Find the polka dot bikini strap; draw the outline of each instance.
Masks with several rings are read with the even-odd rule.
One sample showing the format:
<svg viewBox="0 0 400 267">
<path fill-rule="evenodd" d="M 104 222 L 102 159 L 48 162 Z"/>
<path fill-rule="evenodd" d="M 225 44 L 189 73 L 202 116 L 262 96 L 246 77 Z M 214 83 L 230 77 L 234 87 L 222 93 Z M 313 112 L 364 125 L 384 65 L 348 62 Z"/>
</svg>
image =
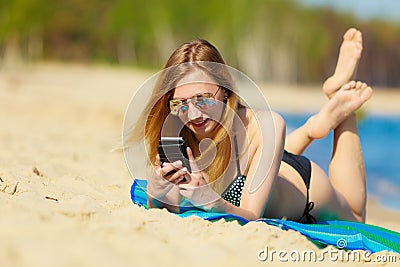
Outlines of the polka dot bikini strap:
<svg viewBox="0 0 400 267">
<path fill-rule="evenodd" d="M 237 177 L 240 176 L 242 176 L 240 168 L 239 157 L 238 146 L 237 142 L 237 138 L 238 137 L 234 136 L 234 141 L 235 153 L 236 157 L 237 173 Z"/>
</svg>

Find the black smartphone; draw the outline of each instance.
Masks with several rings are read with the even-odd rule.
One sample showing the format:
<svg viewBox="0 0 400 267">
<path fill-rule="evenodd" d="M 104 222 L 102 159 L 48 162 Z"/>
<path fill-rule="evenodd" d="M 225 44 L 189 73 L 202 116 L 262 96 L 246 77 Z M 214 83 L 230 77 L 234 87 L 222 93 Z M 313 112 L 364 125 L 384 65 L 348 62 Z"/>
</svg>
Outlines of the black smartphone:
<svg viewBox="0 0 400 267">
<path fill-rule="evenodd" d="M 182 160 L 183 167 L 187 168 L 190 173 L 191 171 L 190 165 L 186 149 L 186 143 L 183 137 L 161 137 L 160 141 L 159 139 L 158 153 L 160 157 L 161 163 L 168 162 L 174 162 L 178 160 Z M 176 171 L 173 171 L 167 174 L 168 175 Z"/>
</svg>

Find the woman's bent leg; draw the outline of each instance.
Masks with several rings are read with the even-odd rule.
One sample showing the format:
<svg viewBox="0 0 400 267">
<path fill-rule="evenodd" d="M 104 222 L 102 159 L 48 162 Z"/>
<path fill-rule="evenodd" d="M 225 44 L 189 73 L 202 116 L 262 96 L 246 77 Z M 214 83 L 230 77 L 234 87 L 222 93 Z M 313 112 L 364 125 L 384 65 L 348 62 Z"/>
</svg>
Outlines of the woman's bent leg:
<svg viewBox="0 0 400 267">
<path fill-rule="evenodd" d="M 357 219 L 363 222 L 365 221 L 366 189 L 366 181 L 364 163 L 362 155 L 360 140 L 358 133 L 356 117 L 353 113 L 335 129 L 334 134 L 332 158 L 329 168 L 329 174 L 331 182 L 334 188 L 344 196 Z"/>
<path fill-rule="evenodd" d="M 335 190 L 338 199 L 345 199 L 348 207 L 350 208 L 356 221 L 365 221 L 366 185 L 364 164 L 361 150 L 360 139 L 358 133 L 356 117 L 354 113 L 364 103 L 371 97 L 372 89 L 365 84 L 360 82 L 352 82 L 337 92 L 323 109 L 314 118 L 314 122 L 312 130 L 315 134 L 324 135 L 334 127 L 333 151 L 329 169 L 330 182 Z M 312 188 L 314 193 L 314 197 L 319 194 Z M 320 187 L 316 185 L 318 191 Z"/>
</svg>

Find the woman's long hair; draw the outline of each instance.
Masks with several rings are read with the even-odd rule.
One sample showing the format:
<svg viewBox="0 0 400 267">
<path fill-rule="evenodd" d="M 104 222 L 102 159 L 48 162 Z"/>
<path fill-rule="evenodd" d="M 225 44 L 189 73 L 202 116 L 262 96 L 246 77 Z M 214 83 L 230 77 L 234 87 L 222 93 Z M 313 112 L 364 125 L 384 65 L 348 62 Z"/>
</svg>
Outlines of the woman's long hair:
<svg viewBox="0 0 400 267">
<path fill-rule="evenodd" d="M 195 70 L 203 71 L 207 75 L 228 94 L 225 104 L 226 105 L 220 123 L 217 127 L 213 140 L 216 146 L 215 157 L 213 161 L 205 170 L 209 177 L 209 183 L 217 192 L 221 193 L 221 182 L 216 182 L 218 178 L 222 176 L 229 163 L 231 154 L 231 144 L 230 137 L 234 120 L 239 104 L 238 98 L 234 91 L 234 84 L 222 57 L 216 48 L 211 44 L 204 40 L 197 40 L 184 44 L 174 51 L 167 62 L 154 87 L 151 99 L 142 113 L 139 120 L 128 138 L 128 142 L 136 142 L 144 139 L 146 144 L 150 162 L 154 162 L 158 152 L 157 149 L 164 123 L 168 118 L 168 124 L 173 128 L 181 129 L 179 136 L 184 137 L 187 144 L 192 150 L 196 158 L 200 163 L 202 158 L 207 158 L 207 150 L 200 155 L 199 146 L 199 142 L 192 131 L 187 127 L 183 125 L 179 118 L 170 115 L 169 101 L 173 96 L 175 87 L 179 80 Z"/>
</svg>

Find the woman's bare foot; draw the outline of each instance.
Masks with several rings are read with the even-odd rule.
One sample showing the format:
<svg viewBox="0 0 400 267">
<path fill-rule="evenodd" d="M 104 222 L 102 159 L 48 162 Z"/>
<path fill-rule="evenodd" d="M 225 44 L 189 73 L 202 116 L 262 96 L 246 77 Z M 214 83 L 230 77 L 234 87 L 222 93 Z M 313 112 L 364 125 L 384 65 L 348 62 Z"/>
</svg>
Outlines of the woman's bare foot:
<svg viewBox="0 0 400 267">
<path fill-rule="evenodd" d="M 352 81 L 342 86 L 322 108 L 320 112 L 310 118 L 308 122 L 309 125 L 308 130 L 309 137 L 313 139 L 320 139 L 328 135 L 329 132 L 334 129 L 350 115 L 354 113 L 358 109 L 372 96 L 372 90 L 366 83 Z"/>
<path fill-rule="evenodd" d="M 362 52 L 362 36 L 361 32 L 354 28 L 349 28 L 346 32 L 343 37 L 343 41 L 340 48 L 338 60 L 334 74 L 325 81 L 323 85 L 323 89 L 326 95 L 330 98 L 346 83 L 355 78 L 356 69 Z"/>
</svg>

